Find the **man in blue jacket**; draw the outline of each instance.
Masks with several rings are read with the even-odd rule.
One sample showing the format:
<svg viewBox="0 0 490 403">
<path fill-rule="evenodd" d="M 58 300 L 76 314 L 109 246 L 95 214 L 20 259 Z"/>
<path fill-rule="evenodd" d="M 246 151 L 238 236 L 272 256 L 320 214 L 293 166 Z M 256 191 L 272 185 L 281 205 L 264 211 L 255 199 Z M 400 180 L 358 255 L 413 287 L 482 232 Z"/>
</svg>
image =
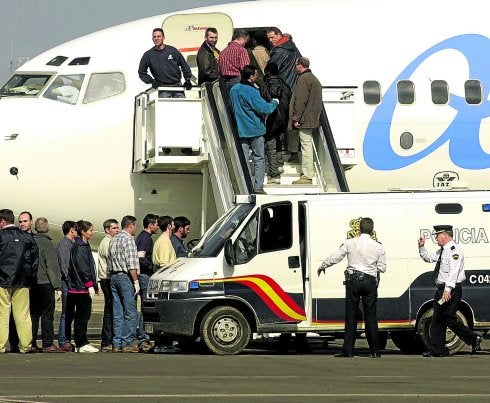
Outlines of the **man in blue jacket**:
<svg viewBox="0 0 490 403">
<path fill-rule="evenodd" d="M 263 186 L 265 172 L 264 143 L 264 135 L 266 131 L 266 127 L 264 123 L 265 116 L 271 113 L 276 109 L 279 102 L 276 98 L 270 102 L 266 102 L 261 96 L 259 91 L 254 84 L 257 77 L 257 70 L 255 66 L 250 65 L 246 65 L 241 72 L 241 81 L 233 86 L 230 91 L 230 98 L 236 122 L 241 145 L 246 159 L 249 160 L 249 153 L 251 150 L 255 168 L 255 180 L 254 185 L 255 193 L 264 193 Z"/>
</svg>

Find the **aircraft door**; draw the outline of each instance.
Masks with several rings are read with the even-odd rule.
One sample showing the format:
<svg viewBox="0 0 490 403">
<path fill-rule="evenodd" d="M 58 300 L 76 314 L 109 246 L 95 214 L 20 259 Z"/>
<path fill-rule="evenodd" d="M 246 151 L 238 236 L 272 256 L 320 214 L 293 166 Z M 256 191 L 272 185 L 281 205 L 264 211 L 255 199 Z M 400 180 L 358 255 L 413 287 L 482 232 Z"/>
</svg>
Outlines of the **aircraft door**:
<svg viewBox="0 0 490 403">
<path fill-rule="evenodd" d="M 233 34 L 233 23 L 231 19 L 227 14 L 221 13 L 196 13 L 194 14 L 177 14 L 167 17 L 164 21 L 162 25 L 165 35 L 165 43 L 175 47 L 181 52 L 189 65 L 197 82 L 197 63 L 196 56 L 199 49 L 204 40 L 205 32 L 207 28 L 212 27 L 216 28 L 218 32 L 218 41 L 217 48 L 222 49 L 230 42 Z"/>
<path fill-rule="evenodd" d="M 322 96 L 324 105 L 339 154 L 342 165 L 346 166 L 350 166 L 357 163 L 356 153 L 357 143 L 354 124 L 354 100 L 357 86 L 347 86 L 345 87 L 323 87 Z"/>
<path fill-rule="evenodd" d="M 300 250 L 298 238 L 293 232 L 293 205 L 289 202 L 282 202 L 262 206 L 242 229 L 233 244 L 235 262 L 233 276 L 233 282 L 226 282 L 226 291 L 228 295 L 234 294 L 247 301 L 254 309 L 261 323 L 296 323 L 305 320 L 303 281 L 300 258 Z"/>
</svg>

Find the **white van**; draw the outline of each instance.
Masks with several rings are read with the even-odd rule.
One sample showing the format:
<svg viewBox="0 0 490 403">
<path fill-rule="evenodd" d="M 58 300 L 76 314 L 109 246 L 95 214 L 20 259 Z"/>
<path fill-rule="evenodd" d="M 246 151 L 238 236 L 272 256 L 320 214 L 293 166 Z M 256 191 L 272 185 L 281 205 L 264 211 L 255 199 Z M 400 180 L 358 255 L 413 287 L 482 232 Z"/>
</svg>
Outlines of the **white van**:
<svg viewBox="0 0 490 403">
<path fill-rule="evenodd" d="M 382 274 L 379 287 L 378 312 L 380 334 L 386 340 L 389 331 L 394 344 L 405 352 L 419 352 L 427 345 L 433 298 L 435 291 L 433 265 L 425 263 L 419 256 L 417 241 L 420 236 L 428 238 L 426 246 L 430 251 L 438 248 L 432 233 L 433 224 L 451 224 L 455 230 L 454 239 L 464 248 L 466 277 L 458 316 L 471 328 L 487 332 L 490 327 L 490 305 L 488 299 L 490 284 L 490 219 L 490 192 L 482 191 L 446 192 L 367 193 L 360 194 L 346 193 L 311 195 L 267 195 L 237 196 L 237 204 L 209 229 L 188 258 L 180 259 L 169 267 L 158 271 L 150 279 L 148 299 L 142 304 L 146 331 L 153 334 L 163 333 L 178 338 L 200 338 L 211 351 L 217 354 L 237 354 L 246 347 L 253 333 L 268 333 L 313 332 L 340 336 L 344 328 L 344 277 L 345 261 L 327 269 L 326 274 L 318 277 L 317 270 L 323 259 L 338 248 L 346 238 L 359 235 L 360 217 L 370 217 L 374 220 L 375 238 L 385 246 L 388 270 Z M 447 336 L 447 346 L 452 354 L 465 344 L 450 331 Z M 360 321 L 359 332 L 364 328 Z"/>
</svg>

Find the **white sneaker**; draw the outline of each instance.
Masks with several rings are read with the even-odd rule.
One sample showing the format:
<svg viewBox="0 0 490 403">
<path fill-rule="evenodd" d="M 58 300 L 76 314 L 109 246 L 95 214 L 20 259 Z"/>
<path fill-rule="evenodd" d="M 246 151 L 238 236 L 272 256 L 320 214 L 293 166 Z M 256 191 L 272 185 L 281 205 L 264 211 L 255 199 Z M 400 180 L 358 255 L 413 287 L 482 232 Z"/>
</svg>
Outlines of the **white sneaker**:
<svg viewBox="0 0 490 403">
<path fill-rule="evenodd" d="M 277 178 L 269 178 L 267 183 L 270 184 L 278 184 L 282 183 L 280 181 L 280 177 L 275 177 Z"/>
<path fill-rule="evenodd" d="M 86 344 L 78 349 L 78 352 L 81 353 L 95 353 L 99 352 L 99 349 L 90 344 Z"/>
</svg>

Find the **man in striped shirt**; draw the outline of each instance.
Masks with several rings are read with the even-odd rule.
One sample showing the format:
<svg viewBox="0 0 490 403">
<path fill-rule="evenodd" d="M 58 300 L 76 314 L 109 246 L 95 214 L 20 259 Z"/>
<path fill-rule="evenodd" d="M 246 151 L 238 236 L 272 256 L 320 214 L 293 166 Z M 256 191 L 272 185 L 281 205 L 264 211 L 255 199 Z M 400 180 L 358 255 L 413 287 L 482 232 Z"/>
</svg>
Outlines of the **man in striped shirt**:
<svg viewBox="0 0 490 403">
<path fill-rule="evenodd" d="M 228 92 L 234 84 L 240 82 L 241 71 L 245 66 L 250 64 L 250 59 L 247 51 L 245 47 L 249 39 L 249 35 L 246 30 L 238 29 L 234 33 L 232 40 L 224 50 L 220 54 L 218 65 L 219 73 L 220 75 L 225 81 Z"/>
</svg>

